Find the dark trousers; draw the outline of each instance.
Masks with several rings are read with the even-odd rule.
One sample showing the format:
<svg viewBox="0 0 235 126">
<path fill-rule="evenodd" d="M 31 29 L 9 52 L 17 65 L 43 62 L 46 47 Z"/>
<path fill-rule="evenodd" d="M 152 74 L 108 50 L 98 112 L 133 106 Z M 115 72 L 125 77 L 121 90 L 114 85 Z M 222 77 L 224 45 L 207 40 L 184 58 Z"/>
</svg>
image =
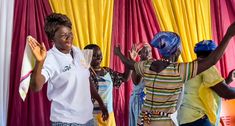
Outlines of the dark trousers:
<svg viewBox="0 0 235 126">
<path fill-rule="evenodd" d="M 207 116 L 206 115 L 201 118 L 193 122 L 180 125 L 181 126 L 212 126 Z"/>
</svg>

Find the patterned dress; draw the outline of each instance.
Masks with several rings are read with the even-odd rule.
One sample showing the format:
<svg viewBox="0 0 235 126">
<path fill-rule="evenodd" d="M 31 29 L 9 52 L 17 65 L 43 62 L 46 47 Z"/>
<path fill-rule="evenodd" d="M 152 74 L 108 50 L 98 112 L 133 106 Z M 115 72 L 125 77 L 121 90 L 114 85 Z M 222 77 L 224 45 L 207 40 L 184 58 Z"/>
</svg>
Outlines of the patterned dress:
<svg viewBox="0 0 235 126">
<path fill-rule="evenodd" d="M 129 126 L 136 126 L 137 124 L 137 120 L 139 115 L 141 111 L 142 106 L 143 106 L 145 94 L 144 91 L 144 83 L 142 80 L 138 85 L 134 85 L 134 88 L 130 98 L 130 102 L 129 115 Z"/>
<path fill-rule="evenodd" d="M 144 78 L 145 85 L 146 91 L 146 98 L 144 102 L 144 104 L 139 117 L 138 124 L 144 124 L 144 126 L 149 126 L 147 125 L 153 126 L 157 125 L 162 126 L 173 126 L 175 125 L 172 120 L 171 118 L 171 114 L 175 112 L 177 107 L 178 99 L 181 93 L 183 85 L 186 81 L 195 76 L 196 76 L 197 70 L 197 61 L 192 62 L 188 63 L 177 63 L 171 64 L 159 73 L 150 70 L 150 67 L 153 61 L 149 60 L 145 61 L 142 61 L 135 64 L 135 71 Z"/>
<path fill-rule="evenodd" d="M 96 72 L 91 69 L 90 68 L 91 77 L 91 81 L 93 81 L 98 92 L 103 101 L 107 108 L 109 113 L 109 118 L 107 121 L 103 121 L 102 116 L 101 110 L 100 110 L 98 102 L 93 100 L 94 102 L 94 110 L 93 112 L 95 120 L 95 125 L 100 126 L 116 126 L 113 109 L 113 87 L 120 87 L 120 86 L 124 79 L 123 78 L 123 74 L 122 74 L 111 69 L 106 67 L 103 67 L 105 74 L 104 76 L 100 76 L 95 73 Z"/>
</svg>

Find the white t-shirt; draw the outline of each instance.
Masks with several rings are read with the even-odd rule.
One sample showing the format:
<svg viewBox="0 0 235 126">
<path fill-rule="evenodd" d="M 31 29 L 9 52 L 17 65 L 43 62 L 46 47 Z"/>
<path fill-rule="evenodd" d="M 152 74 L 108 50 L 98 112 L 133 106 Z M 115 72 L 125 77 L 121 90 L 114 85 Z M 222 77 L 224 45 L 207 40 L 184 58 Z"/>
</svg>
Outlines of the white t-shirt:
<svg viewBox="0 0 235 126">
<path fill-rule="evenodd" d="M 53 48 L 47 52 L 47 56 L 42 70 L 42 74 L 45 78 L 48 83 L 47 94 L 49 100 L 52 101 L 51 107 L 51 111 L 50 120 L 53 122 L 61 122 L 74 123 L 83 124 L 92 119 L 93 117 L 92 113 L 93 109 L 93 105 L 91 100 L 90 87 L 89 78 L 90 74 L 88 68 L 81 50 L 75 47 L 72 47 L 73 53 L 73 57 L 69 54 L 65 54 L 61 52 L 53 45 Z"/>
</svg>

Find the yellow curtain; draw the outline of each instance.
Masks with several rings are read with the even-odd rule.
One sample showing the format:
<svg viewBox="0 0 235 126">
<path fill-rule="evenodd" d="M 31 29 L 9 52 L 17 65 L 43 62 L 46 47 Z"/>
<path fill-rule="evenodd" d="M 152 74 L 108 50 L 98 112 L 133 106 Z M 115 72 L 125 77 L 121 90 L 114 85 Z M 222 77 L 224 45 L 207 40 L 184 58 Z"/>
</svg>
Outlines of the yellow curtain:
<svg viewBox="0 0 235 126">
<path fill-rule="evenodd" d="M 188 62 L 193 60 L 196 59 L 196 55 L 194 53 L 194 47 L 197 42 L 207 39 L 212 39 L 211 23 L 210 6 L 210 0 L 152 0 L 158 20 L 158 22 L 162 31 L 172 31 L 177 33 L 180 35 L 182 42 L 182 51 L 181 56 L 179 60 L 181 63 L 181 61 Z"/>
<path fill-rule="evenodd" d="M 100 47 L 103 54 L 103 60 L 102 65 L 105 66 L 109 66 L 110 54 L 111 43 L 112 25 L 113 11 L 113 7 L 114 1 L 112 0 L 49 0 L 51 7 L 54 13 L 55 12 L 65 14 L 71 19 L 72 23 L 72 28 L 74 35 L 74 40 L 73 45 L 81 47 L 79 48 L 83 48 L 88 44 L 98 44 Z"/>
</svg>

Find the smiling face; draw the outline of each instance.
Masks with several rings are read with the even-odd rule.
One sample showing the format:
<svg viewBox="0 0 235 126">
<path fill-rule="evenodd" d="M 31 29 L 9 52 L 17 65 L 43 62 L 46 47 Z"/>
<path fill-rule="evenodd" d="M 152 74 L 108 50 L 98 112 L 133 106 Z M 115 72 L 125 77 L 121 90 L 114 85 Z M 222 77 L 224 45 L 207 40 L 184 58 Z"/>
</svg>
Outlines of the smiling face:
<svg viewBox="0 0 235 126">
<path fill-rule="evenodd" d="M 94 68 L 99 68 L 103 58 L 102 53 L 99 47 L 94 47 L 93 50 L 93 55 L 91 63 L 91 66 Z"/>
<path fill-rule="evenodd" d="M 63 53 L 69 53 L 72 47 L 73 35 L 73 34 L 70 28 L 65 26 L 60 26 L 57 31 L 56 31 L 52 41 L 54 42 L 56 48 Z"/>
</svg>

